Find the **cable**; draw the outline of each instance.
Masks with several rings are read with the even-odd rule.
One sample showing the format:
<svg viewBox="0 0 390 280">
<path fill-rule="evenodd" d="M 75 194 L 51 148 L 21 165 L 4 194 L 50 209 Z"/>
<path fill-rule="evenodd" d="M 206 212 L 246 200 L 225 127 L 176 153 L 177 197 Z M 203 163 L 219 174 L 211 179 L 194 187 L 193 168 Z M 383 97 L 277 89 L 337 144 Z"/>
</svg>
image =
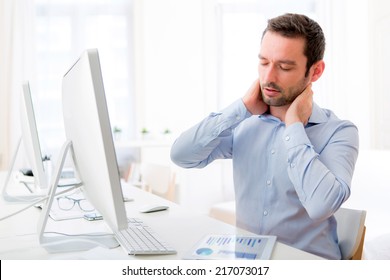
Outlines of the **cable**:
<svg viewBox="0 0 390 280">
<path fill-rule="evenodd" d="M 115 235 L 114 234 L 106 233 L 99 233 L 95 234 L 91 233 L 85 234 L 71 234 L 59 232 L 52 231 L 48 232 L 45 231 L 44 233 L 47 234 L 54 234 L 66 236 L 71 237 L 84 237 L 82 236 L 91 237 L 97 237 L 102 236 L 100 237 L 108 236 L 115 237 Z"/>
<path fill-rule="evenodd" d="M 42 202 L 48 199 L 50 195 L 46 195 L 46 196 L 40 199 L 34 200 L 34 202 L 19 210 L 13 213 L 12 213 L 0 218 L 0 221 L 7 219 L 20 213 L 36 205 L 37 204 Z M 56 193 L 56 196 L 64 194 L 72 190 L 79 188 L 81 185 L 82 184 L 78 184 L 68 189 L 62 191 L 58 193 Z"/>
<path fill-rule="evenodd" d="M 25 182 L 21 181 L 22 184 L 28 189 L 31 194 L 35 192 L 29 187 L 27 182 Z"/>
<path fill-rule="evenodd" d="M 15 202 L 26 203 L 30 202 L 35 203 L 41 199 L 46 197 L 48 197 L 43 194 L 42 195 L 38 194 L 34 194 L 34 191 L 29 187 L 27 182 L 20 181 L 20 183 L 26 187 L 30 193 L 31 194 L 25 195 L 18 195 L 14 196 L 9 194 L 5 191 L 5 193 L 3 190 L 3 196 L 6 202 Z M 82 182 L 77 182 L 79 183 L 59 184 L 56 187 L 63 188 L 71 186 L 78 187 L 82 185 Z"/>
</svg>

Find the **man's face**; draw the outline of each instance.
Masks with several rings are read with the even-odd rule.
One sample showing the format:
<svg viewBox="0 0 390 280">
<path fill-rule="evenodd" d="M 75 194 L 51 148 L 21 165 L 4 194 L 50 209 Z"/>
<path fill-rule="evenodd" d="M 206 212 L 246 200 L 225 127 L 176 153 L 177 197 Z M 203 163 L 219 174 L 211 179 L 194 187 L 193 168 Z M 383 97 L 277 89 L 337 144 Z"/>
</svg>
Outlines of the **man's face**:
<svg viewBox="0 0 390 280">
<path fill-rule="evenodd" d="M 304 48 L 305 42 L 303 38 L 290 38 L 284 37 L 274 32 L 266 32 L 262 40 L 260 53 L 258 69 L 263 101 L 270 106 L 283 106 L 291 104 L 295 99 L 306 87 L 309 83 L 312 75 L 312 70 L 305 78 L 307 58 L 304 54 Z"/>
</svg>

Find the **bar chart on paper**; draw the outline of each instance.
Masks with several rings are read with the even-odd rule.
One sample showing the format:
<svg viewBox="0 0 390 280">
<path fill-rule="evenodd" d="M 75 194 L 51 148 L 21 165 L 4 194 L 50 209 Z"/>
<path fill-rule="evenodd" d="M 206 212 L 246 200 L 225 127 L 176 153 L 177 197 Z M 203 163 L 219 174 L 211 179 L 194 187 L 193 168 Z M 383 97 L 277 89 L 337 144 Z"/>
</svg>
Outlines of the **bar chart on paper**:
<svg viewBox="0 0 390 280">
<path fill-rule="evenodd" d="M 187 257 L 190 259 L 269 259 L 276 240 L 276 236 L 255 236 L 257 235 L 249 236 L 225 235 L 209 235 L 204 237 L 190 253 Z"/>
</svg>

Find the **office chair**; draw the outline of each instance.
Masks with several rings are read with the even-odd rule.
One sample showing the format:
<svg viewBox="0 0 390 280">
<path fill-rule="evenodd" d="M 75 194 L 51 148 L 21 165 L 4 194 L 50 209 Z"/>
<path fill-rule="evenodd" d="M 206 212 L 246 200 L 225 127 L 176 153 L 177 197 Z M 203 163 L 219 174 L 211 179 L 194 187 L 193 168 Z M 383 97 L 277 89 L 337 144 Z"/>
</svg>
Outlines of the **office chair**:
<svg viewBox="0 0 390 280">
<path fill-rule="evenodd" d="M 209 210 L 209 216 L 211 217 L 219 220 L 232 225 L 235 226 L 236 224 L 235 205 L 235 201 L 229 201 L 225 202 L 221 202 L 213 205 Z"/>
<path fill-rule="evenodd" d="M 173 172 L 170 166 L 152 163 L 142 163 L 140 168 L 141 180 L 144 189 L 148 191 L 171 201 L 175 201 L 175 172 Z"/>
<path fill-rule="evenodd" d="M 337 222 L 337 232 L 339 240 L 339 245 L 341 252 L 343 260 L 360 260 L 362 257 L 363 247 L 366 227 L 365 226 L 366 210 L 360 210 L 341 208 L 335 213 L 335 217 Z"/>
</svg>

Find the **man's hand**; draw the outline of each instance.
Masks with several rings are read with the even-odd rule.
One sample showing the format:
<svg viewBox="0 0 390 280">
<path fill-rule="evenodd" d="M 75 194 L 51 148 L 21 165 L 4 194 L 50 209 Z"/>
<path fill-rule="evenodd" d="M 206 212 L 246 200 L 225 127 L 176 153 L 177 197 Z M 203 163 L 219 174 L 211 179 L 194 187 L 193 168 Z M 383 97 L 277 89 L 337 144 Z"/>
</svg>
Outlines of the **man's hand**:
<svg viewBox="0 0 390 280">
<path fill-rule="evenodd" d="M 244 97 L 242 99 L 244 104 L 249 112 L 253 115 L 260 115 L 264 113 L 268 110 L 268 105 L 264 103 L 262 98 L 259 80 L 257 79 L 256 79 L 251 86 Z"/>
<path fill-rule="evenodd" d="M 286 113 L 285 120 L 286 126 L 288 126 L 292 124 L 297 122 L 301 122 L 305 125 L 307 124 L 310 117 L 312 113 L 313 99 L 313 92 L 311 88 L 311 82 L 306 88 L 293 102 L 290 106 Z"/>
</svg>

